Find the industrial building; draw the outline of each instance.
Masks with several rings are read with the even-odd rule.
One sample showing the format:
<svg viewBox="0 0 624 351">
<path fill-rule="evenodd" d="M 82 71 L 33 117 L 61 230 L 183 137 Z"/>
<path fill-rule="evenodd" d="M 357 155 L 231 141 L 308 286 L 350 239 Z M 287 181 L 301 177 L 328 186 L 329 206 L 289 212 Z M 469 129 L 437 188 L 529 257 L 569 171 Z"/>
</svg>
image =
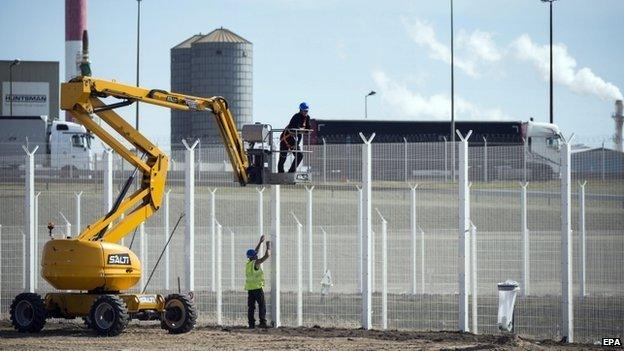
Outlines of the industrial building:
<svg viewBox="0 0 624 351">
<path fill-rule="evenodd" d="M 193 35 L 171 49 L 171 91 L 202 97 L 223 96 L 228 102 L 239 129 L 245 124 L 252 122 L 252 72 L 253 50 L 252 43 L 229 30 L 224 28 L 219 28 L 209 33 Z M 218 127 L 210 113 L 202 112 L 190 112 L 171 110 L 171 141 L 172 149 L 182 148 L 181 139 L 200 140 L 202 144 L 221 144 L 221 140 Z"/>
<path fill-rule="evenodd" d="M 571 157 L 573 175 L 580 179 L 599 179 L 603 180 L 610 179 L 618 179 L 624 176 L 624 152 L 603 147 L 574 151 Z"/>
<path fill-rule="evenodd" d="M 10 60 L 0 60 L 0 91 L 2 102 L 0 116 L 37 116 L 44 115 L 51 119 L 59 119 L 59 61 L 32 61 Z M 13 94 L 11 100 L 11 89 Z"/>
</svg>

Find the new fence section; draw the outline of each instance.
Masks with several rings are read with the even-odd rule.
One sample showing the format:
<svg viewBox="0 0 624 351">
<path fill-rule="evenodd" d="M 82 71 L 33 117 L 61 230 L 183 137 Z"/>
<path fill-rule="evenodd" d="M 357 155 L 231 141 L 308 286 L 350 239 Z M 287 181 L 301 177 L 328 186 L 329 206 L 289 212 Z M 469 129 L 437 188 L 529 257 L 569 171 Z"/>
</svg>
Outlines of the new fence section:
<svg viewBox="0 0 624 351">
<path fill-rule="evenodd" d="M 371 144 L 315 145 L 301 166 L 311 171 L 313 182 L 307 186 L 239 186 L 233 181 L 223 148 L 186 144 L 172 154 L 164 205 L 153 217 L 122 241 L 141 257 L 145 276 L 134 290 L 162 293 L 193 290 L 203 323 L 246 325 L 245 251 L 255 246 L 261 233 L 276 246 L 271 259 L 264 264 L 269 320 L 281 325 L 356 327 L 425 330 L 463 330 L 482 333 L 497 333 L 498 282 L 515 279 L 520 285 L 515 317 L 515 331 L 525 336 L 593 342 L 602 337 L 624 337 L 624 182 L 622 169 L 606 174 L 580 171 L 593 168 L 585 164 L 596 160 L 575 158 L 565 143 L 561 149 L 562 161 L 551 162 L 533 155 L 523 146 L 489 146 L 484 144 L 422 143 L 377 144 L 373 139 Z M 53 290 L 40 276 L 40 250 L 51 237 L 47 222 L 54 222 L 53 237 L 74 236 L 108 210 L 133 169 L 112 152 L 98 153 L 92 170 L 51 168 L 46 151 L 29 149 L 0 162 L 0 316 L 7 318 L 11 299 L 21 291 L 32 290 L 42 294 Z M 615 166 L 605 159 L 607 171 Z"/>
</svg>

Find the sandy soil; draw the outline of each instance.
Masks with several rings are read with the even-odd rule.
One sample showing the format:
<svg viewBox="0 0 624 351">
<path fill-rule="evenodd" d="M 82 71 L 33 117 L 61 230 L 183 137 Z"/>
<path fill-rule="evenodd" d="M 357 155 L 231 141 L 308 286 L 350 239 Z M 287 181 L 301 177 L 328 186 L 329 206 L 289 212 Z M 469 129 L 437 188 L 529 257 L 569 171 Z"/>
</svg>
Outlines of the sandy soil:
<svg viewBox="0 0 624 351">
<path fill-rule="evenodd" d="M 56 322 L 47 324 L 40 334 L 22 334 L 15 332 L 7 322 L 1 322 L 0 327 L 0 349 L 5 350 L 129 350 L 273 350 L 331 350 L 335 349 L 348 350 L 421 350 L 578 350 L 599 349 L 595 345 L 565 345 L 550 341 L 539 341 L 510 336 L 492 335 L 476 335 L 454 332 L 438 332 L 368 331 L 349 329 L 317 328 L 284 328 L 263 330 L 259 329 L 251 330 L 241 327 L 231 327 L 225 328 L 203 325 L 198 326 L 193 332 L 181 335 L 168 335 L 154 323 L 131 324 L 123 334 L 117 337 L 107 338 L 94 336 L 92 332 L 76 322 L 64 323 Z"/>
</svg>

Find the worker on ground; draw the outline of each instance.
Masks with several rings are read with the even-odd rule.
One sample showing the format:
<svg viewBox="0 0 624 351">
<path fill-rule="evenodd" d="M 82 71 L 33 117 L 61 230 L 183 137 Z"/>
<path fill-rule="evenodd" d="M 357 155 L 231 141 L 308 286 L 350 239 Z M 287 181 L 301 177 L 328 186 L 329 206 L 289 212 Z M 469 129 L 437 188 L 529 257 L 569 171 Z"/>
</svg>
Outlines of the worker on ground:
<svg viewBox="0 0 624 351">
<path fill-rule="evenodd" d="M 303 138 L 303 134 L 295 132 L 298 129 L 310 129 L 310 118 L 308 114 L 309 107 L 306 102 L 302 102 L 299 106 L 299 112 L 293 115 L 289 123 L 281 134 L 280 139 L 280 155 L 278 165 L 278 173 L 284 173 L 284 164 L 289 153 L 290 152 L 294 154 L 295 159 L 291 164 L 289 171 L 289 173 L 294 173 L 304 157 L 301 152 L 300 143 Z"/>
<path fill-rule="evenodd" d="M 249 249 L 246 254 L 248 259 L 245 271 L 246 275 L 245 288 L 248 292 L 248 324 L 250 329 L 255 328 L 255 320 L 254 316 L 256 303 L 258 304 L 259 312 L 259 327 L 263 328 L 267 328 L 266 319 L 266 307 L 263 289 L 265 281 L 264 280 L 264 274 L 261 266 L 270 256 L 270 242 L 266 241 L 266 251 L 262 258 L 258 258 L 258 253 L 265 239 L 264 235 L 262 235 L 255 249 Z"/>
</svg>

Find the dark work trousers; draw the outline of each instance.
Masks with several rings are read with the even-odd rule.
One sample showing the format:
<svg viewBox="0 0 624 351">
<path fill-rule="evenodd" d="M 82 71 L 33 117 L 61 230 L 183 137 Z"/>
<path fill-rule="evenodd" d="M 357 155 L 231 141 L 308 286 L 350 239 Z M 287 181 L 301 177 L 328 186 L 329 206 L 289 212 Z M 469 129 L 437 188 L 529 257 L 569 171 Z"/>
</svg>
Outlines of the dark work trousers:
<svg viewBox="0 0 624 351">
<path fill-rule="evenodd" d="M 300 151 L 299 142 L 292 136 L 287 138 L 283 138 L 280 142 L 280 153 L 278 165 L 278 173 L 284 173 L 284 164 L 288 155 L 292 151 Z M 291 164 L 289 171 L 289 173 L 294 173 L 299 165 L 302 161 L 303 157 L 303 153 L 299 152 L 293 152 L 295 159 Z"/>
<path fill-rule="evenodd" d="M 255 310 L 255 305 L 257 302 L 259 309 L 259 319 L 260 325 L 266 325 L 266 307 L 263 289 L 258 289 L 254 290 L 248 290 L 248 320 L 249 326 L 255 326 L 255 320 L 254 316 Z"/>
</svg>

